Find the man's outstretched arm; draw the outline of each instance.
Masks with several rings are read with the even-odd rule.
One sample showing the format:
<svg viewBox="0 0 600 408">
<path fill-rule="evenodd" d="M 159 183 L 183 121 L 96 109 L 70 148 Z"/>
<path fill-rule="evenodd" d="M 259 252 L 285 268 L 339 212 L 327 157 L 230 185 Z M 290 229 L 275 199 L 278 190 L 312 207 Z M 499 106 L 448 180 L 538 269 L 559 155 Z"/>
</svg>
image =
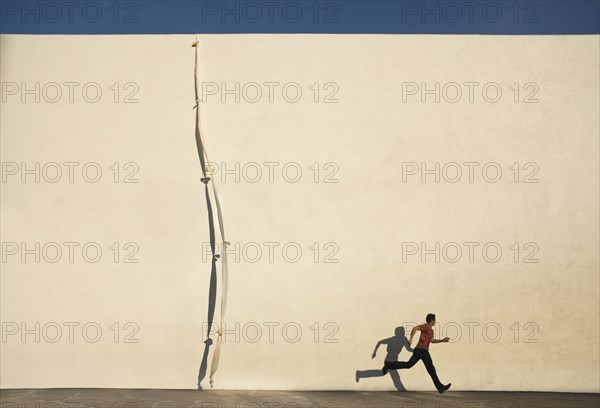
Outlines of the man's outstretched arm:
<svg viewBox="0 0 600 408">
<path fill-rule="evenodd" d="M 449 337 L 445 337 L 444 339 L 433 339 L 432 338 L 431 343 L 442 343 L 449 342 Z"/>
</svg>

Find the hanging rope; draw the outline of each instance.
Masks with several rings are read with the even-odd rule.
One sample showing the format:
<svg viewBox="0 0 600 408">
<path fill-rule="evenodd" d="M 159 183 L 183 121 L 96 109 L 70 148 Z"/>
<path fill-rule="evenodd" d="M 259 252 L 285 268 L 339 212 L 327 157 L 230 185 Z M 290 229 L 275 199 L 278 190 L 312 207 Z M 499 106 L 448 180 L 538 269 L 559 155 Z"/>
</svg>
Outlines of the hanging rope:
<svg viewBox="0 0 600 408">
<path fill-rule="evenodd" d="M 213 342 L 210 336 L 213 324 L 217 292 L 217 261 L 221 256 L 216 253 L 216 238 L 212 204 L 208 184 L 211 184 L 216 206 L 221 241 L 222 262 L 220 318 L 218 327 L 216 344 L 211 363 L 209 378 L 211 387 L 213 387 L 213 378 L 218 368 L 222 339 L 221 329 L 224 321 L 227 301 L 228 283 L 228 267 L 226 247 L 230 244 L 226 240 L 221 206 L 214 179 L 207 176 L 207 168 L 206 163 L 210 162 L 204 141 L 199 102 L 199 43 L 197 35 L 196 40 L 192 45 L 195 49 L 195 70 L 194 74 L 196 119 L 195 138 L 203 177 L 201 179 L 204 186 L 208 215 L 210 244 L 212 257 L 209 290 L 208 314 L 207 321 L 208 325 L 203 356 L 198 375 L 198 389 L 202 389 L 201 383 L 206 375 L 209 350 Z"/>
</svg>

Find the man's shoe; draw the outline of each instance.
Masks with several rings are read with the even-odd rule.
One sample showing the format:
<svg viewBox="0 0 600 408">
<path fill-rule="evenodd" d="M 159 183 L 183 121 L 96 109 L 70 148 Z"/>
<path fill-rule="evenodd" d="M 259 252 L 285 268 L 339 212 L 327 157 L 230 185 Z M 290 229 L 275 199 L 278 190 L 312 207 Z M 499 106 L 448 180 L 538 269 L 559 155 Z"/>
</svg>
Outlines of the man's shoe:
<svg viewBox="0 0 600 408">
<path fill-rule="evenodd" d="M 442 388 L 438 389 L 438 392 L 441 394 L 448 390 L 451 386 L 451 383 L 448 384 L 443 386 Z"/>
</svg>

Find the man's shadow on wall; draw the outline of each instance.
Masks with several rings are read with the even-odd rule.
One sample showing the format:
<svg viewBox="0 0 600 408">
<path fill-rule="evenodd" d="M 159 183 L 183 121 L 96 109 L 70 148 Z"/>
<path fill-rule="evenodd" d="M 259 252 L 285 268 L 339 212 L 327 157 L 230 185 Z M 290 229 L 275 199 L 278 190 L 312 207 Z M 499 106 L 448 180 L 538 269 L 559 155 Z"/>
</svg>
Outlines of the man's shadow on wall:
<svg viewBox="0 0 600 408">
<path fill-rule="evenodd" d="M 395 336 L 381 340 L 377 344 L 371 358 L 375 358 L 378 349 L 380 345 L 385 344 L 387 350 L 386 361 L 398 361 L 398 357 L 404 346 L 409 352 L 413 352 L 413 349 L 409 345 L 408 340 L 405 336 L 405 328 L 401 326 L 395 329 Z M 379 369 L 363 370 L 357 370 L 355 379 L 358 383 L 361 378 L 382 377 L 384 375 L 380 367 Z M 402 383 L 397 370 L 389 370 L 388 373 L 392 379 L 394 385 L 398 391 L 406 391 L 406 389 Z"/>
</svg>

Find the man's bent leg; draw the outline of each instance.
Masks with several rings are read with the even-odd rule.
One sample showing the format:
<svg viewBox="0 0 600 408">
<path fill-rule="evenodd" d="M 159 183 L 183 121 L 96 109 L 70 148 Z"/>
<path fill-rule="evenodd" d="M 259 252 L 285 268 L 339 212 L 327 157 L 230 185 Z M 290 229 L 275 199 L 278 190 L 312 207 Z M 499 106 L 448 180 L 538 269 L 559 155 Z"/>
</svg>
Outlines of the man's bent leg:
<svg viewBox="0 0 600 408">
<path fill-rule="evenodd" d="M 430 355 L 428 351 L 426 351 L 421 358 L 426 368 L 434 383 L 435 386 L 439 391 L 443 386 L 438 377 Z"/>
<path fill-rule="evenodd" d="M 413 367 L 421 358 L 422 357 L 418 354 L 420 353 L 414 353 L 413 351 L 413 354 L 409 360 L 410 361 L 404 362 L 390 362 L 386 361 L 385 363 L 385 367 L 389 370 L 390 369 L 407 369 Z"/>
</svg>

